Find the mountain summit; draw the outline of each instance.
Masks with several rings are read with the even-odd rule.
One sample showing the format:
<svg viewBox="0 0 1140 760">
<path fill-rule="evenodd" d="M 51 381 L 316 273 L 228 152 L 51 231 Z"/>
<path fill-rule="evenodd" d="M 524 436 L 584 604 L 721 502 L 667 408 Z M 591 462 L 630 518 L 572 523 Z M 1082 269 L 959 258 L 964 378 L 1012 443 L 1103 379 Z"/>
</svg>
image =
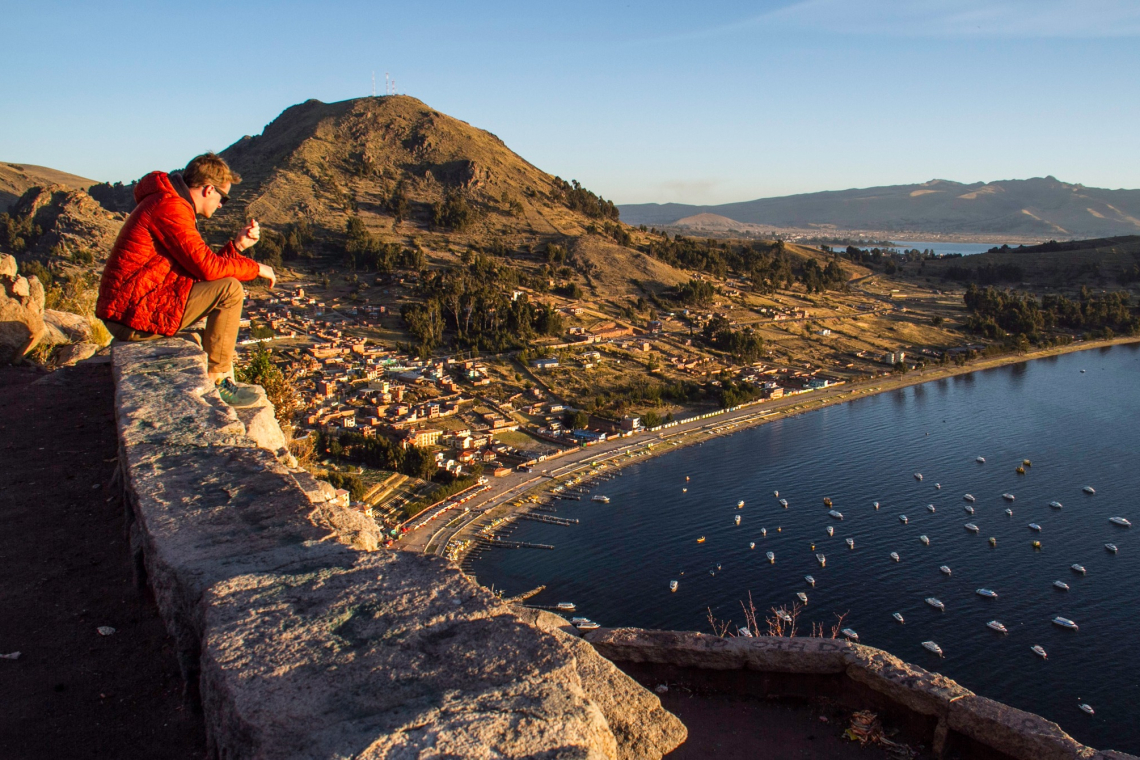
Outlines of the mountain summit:
<svg viewBox="0 0 1140 760">
<path fill-rule="evenodd" d="M 703 213 L 719 215 L 741 223 L 772 226 L 782 228 L 926 232 L 942 234 L 981 234 L 1035 236 L 1054 238 L 1099 237 L 1140 233 L 1140 190 L 1108 190 L 1067 183 L 1050 177 L 965 184 L 938 178 L 922 184 L 889 186 L 813 193 L 710 206 L 678 204 L 637 204 L 620 206 L 624 220 L 631 224 L 670 225 L 681 219 Z"/>
<path fill-rule="evenodd" d="M 542 236 L 579 235 L 592 222 L 617 221 L 617 207 L 578 186 L 540 171 L 508 148 L 498 137 L 433 109 L 413 97 L 396 95 L 325 103 L 313 99 L 287 109 L 258 136 L 243 138 L 220 153 L 244 178 L 237 197 L 245 204 L 245 214 L 272 225 L 304 219 L 320 228 L 344 230 L 347 218 L 358 215 L 370 228 L 379 225 L 398 232 L 400 224 L 462 232 L 472 236 L 502 233 Z"/>
</svg>

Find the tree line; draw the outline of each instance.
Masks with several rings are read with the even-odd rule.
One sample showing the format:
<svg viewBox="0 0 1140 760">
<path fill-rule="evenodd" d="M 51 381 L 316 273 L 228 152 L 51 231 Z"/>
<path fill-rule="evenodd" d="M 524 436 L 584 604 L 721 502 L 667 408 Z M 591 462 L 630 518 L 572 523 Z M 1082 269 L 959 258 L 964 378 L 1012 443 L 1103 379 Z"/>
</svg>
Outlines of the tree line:
<svg viewBox="0 0 1140 760">
<path fill-rule="evenodd" d="M 1140 335 L 1140 319 L 1131 303 L 1131 295 L 1124 291 L 1094 294 L 1086 287 L 1082 287 L 1076 300 L 1057 294 L 1047 294 L 1038 299 L 1031 295 L 988 287 L 981 289 L 971 282 L 964 297 L 965 305 L 972 312 L 965 325 L 968 330 L 989 338 L 1004 338 L 1008 336 L 1024 336 L 1029 342 L 1042 343 L 1051 340 L 1053 332 L 1064 329 L 1083 332 L 1090 337 L 1111 337 L 1117 334 Z"/>
</svg>

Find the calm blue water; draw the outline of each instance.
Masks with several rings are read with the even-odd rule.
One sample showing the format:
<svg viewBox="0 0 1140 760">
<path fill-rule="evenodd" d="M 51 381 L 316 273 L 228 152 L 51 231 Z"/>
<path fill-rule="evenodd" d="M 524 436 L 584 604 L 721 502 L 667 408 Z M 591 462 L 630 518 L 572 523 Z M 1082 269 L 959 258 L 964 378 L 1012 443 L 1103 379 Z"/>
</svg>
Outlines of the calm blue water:
<svg viewBox="0 0 1140 760">
<path fill-rule="evenodd" d="M 985 252 L 993 247 L 1002 245 L 998 243 L 988 243 L 984 244 L 937 241 L 892 241 L 901 249 L 915 249 L 922 250 L 931 249 L 937 254 L 959 253 L 965 255 L 971 255 Z"/>
<path fill-rule="evenodd" d="M 535 604 L 574 601 L 580 614 L 607 625 L 709 631 L 705 610 L 743 625 L 740 603 L 750 593 L 760 609 L 792 604 L 801 590 L 810 598 L 800 621 L 801 633 L 843 611 L 863 642 L 947 675 L 980 694 L 1044 715 L 1090 746 L 1140 752 L 1140 721 L 1135 720 L 1135 700 L 1140 694 L 1140 620 L 1140 459 L 1140 347 L 1134 345 L 1082 352 L 969 374 L 853 401 L 685 448 L 627 468 L 623 477 L 596 486 L 612 503 L 559 502 L 559 514 L 582 518 L 573 528 L 520 521 L 514 539 L 555 545 L 557 550 L 492 550 L 471 565 L 480 582 L 513 594 L 546 584 Z M 1077 621 L 1079 632 L 1060 629 L 1049 622 L 1057 614 Z M 941 661 L 919 645 L 932 638 L 947 655 Z M 1122 529 L 1107 522 L 1115 514 L 1132 520 L 1134 528 Z M 845 515 L 841 522 L 828 517 L 825 496 Z M 923 604 L 932 594 L 946 603 L 944 614 Z M 963 511 L 965 492 L 976 496 L 974 516 Z M 985 627 L 992 618 L 1007 625 L 1005 637 Z M 996 601 L 975 595 L 978 586 L 998 591 Z M 1045 662 L 1029 651 L 1037 643 L 1049 652 Z M 1033 461 L 1026 475 L 1014 473 L 1024 457 Z M 1080 700 L 1096 708 L 1095 717 L 1078 711 Z M 791 503 L 787 511 L 776 504 L 775 489 Z M 1056 578 L 1071 584 L 1069 593 L 1052 588 Z M 979 536 L 963 529 L 969 520 L 981 527 Z M 1069 570 L 1072 562 L 1086 566 L 1087 576 Z M 819 568 L 814 553 L 826 553 L 827 565 Z M 681 581 L 676 594 L 667 589 L 669 579 Z M 1105 551 L 1106 541 L 1120 547 L 1116 556 Z M 807 573 L 818 581 L 813 590 L 802 579 Z M 1095 497 L 1081 493 L 1085 484 L 1096 487 Z M 896 610 L 905 616 L 905 626 L 891 619 Z M 1004 491 L 1017 496 L 1012 506 L 1002 499 Z M 1052 499 L 1064 503 L 1060 511 L 1046 506 Z M 776 564 L 766 562 L 765 551 L 775 552 Z"/>
</svg>

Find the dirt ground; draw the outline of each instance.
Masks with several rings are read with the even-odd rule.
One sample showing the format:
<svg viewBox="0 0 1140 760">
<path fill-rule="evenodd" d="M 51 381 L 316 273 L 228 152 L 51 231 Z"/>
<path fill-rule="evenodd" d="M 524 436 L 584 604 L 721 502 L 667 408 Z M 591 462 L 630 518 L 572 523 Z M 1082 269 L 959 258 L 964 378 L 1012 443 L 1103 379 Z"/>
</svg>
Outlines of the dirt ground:
<svg viewBox="0 0 1140 760">
<path fill-rule="evenodd" d="M 204 758 L 205 741 L 201 716 L 182 702 L 183 687 L 169 638 L 149 597 L 133 587 L 121 505 L 107 488 L 115 466 L 116 448 L 112 407 L 113 389 L 109 365 L 87 365 L 46 376 L 34 369 L 0 367 L 0 568 L 0 654 L 20 653 L 19 659 L 0 659 L 0 756 L 6 760 L 105 758 Z M 114 627 L 113 635 L 99 635 L 99 626 Z"/>
</svg>

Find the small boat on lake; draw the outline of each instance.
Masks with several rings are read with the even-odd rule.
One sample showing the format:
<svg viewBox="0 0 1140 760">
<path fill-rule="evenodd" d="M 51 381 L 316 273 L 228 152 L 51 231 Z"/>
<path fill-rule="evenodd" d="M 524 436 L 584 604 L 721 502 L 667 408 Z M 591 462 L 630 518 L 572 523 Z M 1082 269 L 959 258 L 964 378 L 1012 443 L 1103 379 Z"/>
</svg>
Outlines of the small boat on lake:
<svg viewBox="0 0 1140 760">
<path fill-rule="evenodd" d="M 830 525 L 826 527 L 826 531 L 829 537 L 834 535 L 834 527 Z"/>
<path fill-rule="evenodd" d="M 874 509 L 878 510 L 880 508 L 880 504 L 878 501 L 874 501 L 873 504 Z"/>
<path fill-rule="evenodd" d="M 587 618 L 581 617 L 572 618 L 571 623 L 580 631 L 594 630 L 600 627 L 599 624 Z"/>
<path fill-rule="evenodd" d="M 814 577 L 810 575 L 805 575 L 804 579 L 810 586 L 814 587 L 815 583 Z"/>
<path fill-rule="evenodd" d="M 920 473 L 916 472 L 915 474 L 914 472 L 914 478 L 919 481 L 923 481 L 923 475 Z"/>
<path fill-rule="evenodd" d="M 704 543 L 706 539 L 704 536 L 701 536 L 696 539 L 697 544 L 698 543 Z"/>
<path fill-rule="evenodd" d="M 900 562 L 900 558 L 897 552 L 892 551 L 889 556 L 896 562 Z"/>
<path fill-rule="evenodd" d="M 853 629 L 849 628 L 844 628 L 841 632 L 844 636 L 850 640 L 857 642 L 859 641 L 859 637 L 857 633 Z"/>
<path fill-rule="evenodd" d="M 828 515 L 834 518 L 839 520 L 843 520 L 843 514 L 836 510 L 829 510 Z"/>
<path fill-rule="evenodd" d="M 977 456 L 975 461 L 978 463 L 983 464 L 986 462 L 985 458 L 981 456 Z"/>
<path fill-rule="evenodd" d="M 754 550 L 755 548 L 755 542 L 750 542 L 749 547 L 749 548 Z"/>
<path fill-rule="evenodd" d="M 770 551 L 766 553 L 766 558 L 767 558 L 769 562 L 774 564 L 775 560 L 775 554 Z"/>
<path fill-rule="evenodd" d="M 1008 508 L 1004 510 L 1005 514 L 1008 516 L 1013 517 L 1013 510 Z"/>
<path fill-rule="evenodd" d="M 816 558 L 819 563 L 821 567 L 825 567 L 826 563 L 826 559 L 825 555 L 821 553 L 817 553 Z"/>
<path fill-rule="evenodd" d="M 828 497 L 824 497 L 823 500 L 823 505 L 830 508 L 832 505 L 832 500 Z"/>
<path fill-rule="evenodd" d="M 1007 634 L 1008 630 L 1005 626 L 996 620 L 992 620 L 987 623 L 987 625 L 989 628 L 1003 634 Z"/>
<path fill-rule="evenodd" d="M 948 566 L 944 565 L 939 568 L 942 573 L 946 575 L 951 575 L 952 571 Z"/>
<path fill-rule="evenodd" d="M 991 536 L 988 540 L 990 546 L 992 547 L 996 547 L 996 538 Z"/>
<path fill-rule="evenodd" d="M 892 614 L 893 618 L 901 624 L 904 624 L 905 622 L 904 618 L 900 612 L 896 612 Z"/>
<path fill-rule="evenodd" d="M 1040 645 L 1035 645 L 1031 648 L 1031 652 L 1032 651 L 1043 659 L 1047 659 L 1047 655 L 1046 651 Z"/>
<path fill-rule="evenodd" d="M 927 508 L 929 512 L 933 513 L 937 510 L 933 504 L 929 504 L 928 503 Z"/>
<path fill-rule="evenodd" d="M 745 503 L 744 500 L 740 500 L 739 502 L 738 500 L 737 506 L 738 510 L 743 508 Z"/>
<path fill-rule="evenodd" d="M 937 490 L 941 490 L 941 486 L 940 483 L 935 483 L 935 489 Z"/>
<path fill-rule="evenodd" d="M 945 611 L 945 604 L 938 599 L 934 597 L 929 597 L 924 600 L 928 605 L 937 609 L 941 611 Z"/>
<path fill-rule="evenodd" d="M 1032 466 L 1031 460 L 1027 459 L 1023 459 L 1022 465 L 1027 468 Z"/>
<path fill-rule="evenodd" d="M 671 592 L 675 592 L 679 585 L 677 580 L 671 580 L 669 583 L 669 587 Z"/>
<path fill-rule="evenodd" d="M 1091 706 L 1086 703 L 1079 704 L 1079 709 L 1086 713 L 1090 715 L 1095 715 L 1095 710 Z"/>
<path fill-rule="evenodd" d="M 1073 630 L 1079 630 L 1078 626 L 1073 620 L 1058 616 L 1051 621 L 1056 625 Z"/>
<path fill-rule="evenodd" d="M 974 523 L 970 522 L 965 524 L 965 529 L 970 532 L 978 533 L 980 529 Z"/>
<path fill-rule="evenodd" d="M 964 510 L 969 514 L 975 514 L 975 508 L 969 505 L 964 505 Z"/>
<path fill-rule="evenodd" d="M 808 600 L 806 593 L 802 592 L 797 592 L 797 596 L 802 603 L 807 604 Z"/>
<path fill-rule="evenodd" d="M 926 649 L 934 653 L 941 657 L 943 656 L 943 651 L 938 644 L 932 641 L 923 641 L 922 646 Z"/>
<path fill-rule="evenodd" d="M 1031 545 L 1034 549 L 1039 550 L 1042 548 L 1042 544 L 1039 540 L 1035 540 L 1031 542 Z"/>
<path fill-rule="evenodd" d="M 779 503 L 784 509 L 788 508 L 788 501 L 785 499 L 781 499 L 780 498 Z"/>
<path fill-rule="evenodd" d="M 779 492 L 780 491 L 776 490 L 772 493 L 774 493 L 774 497 L 779 498 Z"/>
<path fill-rule="evenodd" d="M 766 528 L 761 527 L 761 533 L 762 537 L 766 537 L 766 532 L 767 534 Z"/>
<path fill-rule="evenodd" d="M 682 493 L 687 493 L 687 487 L 683 487 L 682 491 L 684 492 Z"/>
<path fill-rule="evenodd" d="M 925 535 L 920 535 L 919 539 L 924 545 L 929 546 L 930 544 L 930 539 Z"/>
<path fill-rule="evenodd" d="M 576 610 L 576 605 L 571 602 L 563 602 L 555 605 L 555 608 L 560 611 L 565 611 L 572 612 Z"/>
<path fill-rule="evenodd" d="M 1076 572 L 1082 575 L 1086 575 L 1086 568 L 1079 564 L 1075 563 L 1071 565 L 1071 569 Z"/>
<path fill-rule="evenodd" d="M 740 525 L 741 521 L 741 516 L 737 514 L 734 518 L 734 524 L 738 526 Z"/>
<path fill-rule="evenodd" d="M 984 588 L 976 588 L 976 594 L 982 596 L 986 598 L 994 599 L 998 598 L 998 594 L 994 591 L 990 589 Z"/>
<path fill-rule="evenodd" d="M 971 503 L 976 501 L 975 497 L 971 494 L 967 493 L 963 497 L 965 501 L 971 502 Z"/>
<path fill-rule="evenodd" d="M 1109 522 L 1122 527 L 1131 527 L 1130 521 L 1123 517 L 1118 516 L 1109 518 Z"/>
<path fill-rule="evenodd" d="M 750 638 L 753 637 L 751 630 L 747 628 L 738 628 L 738 636 Z"/>
<path fill-rule="evenodd" d="M 1070 586 L 1066 583 L 1060 580 L 1053 581 L 1053 586 L 1061 590 L 1066 591 L 1070 591 Z"/>
<path fill-rule="evenodd" d="M 591 498 L 591 501 L 595 502 L 608 504 L 610 501 L 609 497 L 602 495 L 596 495 Z"/>
<path fill-rule="evenodd" d="M 906 515 L 900 515 L 899 517 L 900 521 L 904 524 L 908 524 L 908 519 Z"/>
<path fill-rule="evenodd" d="M 852 549 L 854 548 L 854 540 L 851 538 L 846 538 L 845 541 L 849 548 Z"/>
<path fill-rule="evenodd" d="M 1003 493 L 1002 496 L 1005 500 L 1010 501 L 1014 501 L 1016 497 L 1012 494 L 1008 493 Z"/>
<path fill-rule="evenodd" d="M 1025 468 L 1022 466 L 1018 466 L 1014 471 L 1018 474 L 1025 474 L 1026 472 Z"/>
<path fill-rule="evenodd" d="M 1106 550 L 1114 554 L 1118 553 L 1118 549 L 1116 545 L 1111 543 L 1106 543 L 1105 546 Z"/>
<path fill-rule="evenodd" d="M 1095 495 L 1096 492 L 1094 488 L 1090 486 L 1085 486 L 1082 490 L 1087 494 L 1091 495 Z"/>
<path fill-rule="evenodd" d="M 1056 509 L 1060 509 L 1064 507 L 1061 502 L 1055 500 L 1050 502 L 1049 501 L 1049 506 Z"/>
<path fill-rule="evenodd" d="M 1040 525 L 1036 523 L 1031 523 L 1027 526 L 1032 530 L 1038 532 L 1040 532 L 1042 529 Z"/>
</svg>

